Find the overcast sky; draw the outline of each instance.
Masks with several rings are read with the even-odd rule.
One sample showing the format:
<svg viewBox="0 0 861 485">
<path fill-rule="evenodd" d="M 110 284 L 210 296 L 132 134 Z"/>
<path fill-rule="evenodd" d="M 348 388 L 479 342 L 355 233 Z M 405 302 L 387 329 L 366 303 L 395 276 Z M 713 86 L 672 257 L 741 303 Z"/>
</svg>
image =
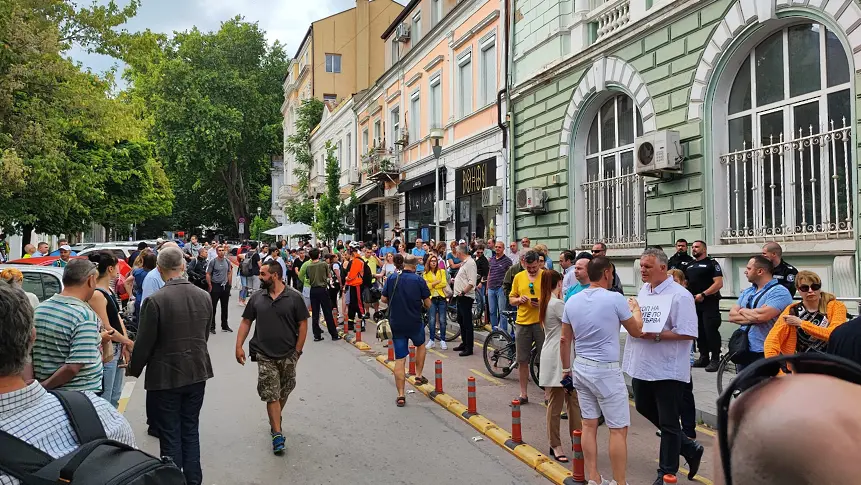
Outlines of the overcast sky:
<svg viewBox="0 0 861 485">
<path fill-rule="evenodd" d="M 238 14 L 244 17 L 246 21 L 257 22 L 266 33 L 270 43 L 278 40 L 285 44 L 288 55 L 293 55 L 312 21 L 328 16 L 355 6 L 355 0 L 143 0 L 137 16 L 130 20 L 125 29 L 131 31 L 144 30 L 148 28 L 156 32 L 171 33 L 175 31 L 184 31 L 196 26 L 203 31 L 217 30 L 221 22 Z M 73 49 L 69 54 L 77 61 L 97 72 L 104 72 L 120 62 L 111 57 L 87 54 L 79 49 Z M 116 0 L 121 4 L 126 4 L 128 0 Z M 107 0 L 97 0 L 101 3 L 107 3 Z"/>
</svg>

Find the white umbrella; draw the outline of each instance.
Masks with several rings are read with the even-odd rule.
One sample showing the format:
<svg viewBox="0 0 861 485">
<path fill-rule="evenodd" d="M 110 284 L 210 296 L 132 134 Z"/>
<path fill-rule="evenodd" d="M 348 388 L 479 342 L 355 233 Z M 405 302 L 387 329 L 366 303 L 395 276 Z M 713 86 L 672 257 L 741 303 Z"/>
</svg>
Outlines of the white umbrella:
<svg viewBox="0 0 861 485">
<path fill-rule="evenodd" d="M 291 236 L 309 234 L 313 232 L 311 227 L 309 225 L 302 223 L 289 223 L 263 232 L 265 233 L 263 234 L 279 236 Z"/>
<path fill-rule="evenodd" d="M 288 235 L 288 232 L 292 224 L 286 224 L 263 232 L 265 233 L 263 234 L 278 236 Z"/>
</svg>

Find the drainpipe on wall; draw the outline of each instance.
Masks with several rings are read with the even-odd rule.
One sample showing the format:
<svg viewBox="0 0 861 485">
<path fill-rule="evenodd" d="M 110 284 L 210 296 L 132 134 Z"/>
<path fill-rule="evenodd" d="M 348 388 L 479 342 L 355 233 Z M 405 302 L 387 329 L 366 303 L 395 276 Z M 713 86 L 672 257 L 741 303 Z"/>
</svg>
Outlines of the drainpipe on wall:
<svg viewBox="0 0 861 485">
<path fill-rule="evenodd" d="M 504 210 L 506 203 L 508 208 L 508 217 L 506 231 L 509 241 L 516 240 L 515 229 L 515 213 L 516 209 L 514 175 L 514 139 L 512 126 L 513 118 L 510 89 L 513 85 L 512 75 L 509 68 L 513 61 L 513 52 L 510 47 L 513 30 L 514 16 L 511 11 L 514 0 L 504 0 L 505 6 L 505 78 L 506 86 L 504 90 L 506 109 L 505 127 L 503 129 L 503 152 L 506 156 L 504 173 L 505 179 L 509 185 L 506 189 L 508 193 L 505 199 Z"/>
</svg>

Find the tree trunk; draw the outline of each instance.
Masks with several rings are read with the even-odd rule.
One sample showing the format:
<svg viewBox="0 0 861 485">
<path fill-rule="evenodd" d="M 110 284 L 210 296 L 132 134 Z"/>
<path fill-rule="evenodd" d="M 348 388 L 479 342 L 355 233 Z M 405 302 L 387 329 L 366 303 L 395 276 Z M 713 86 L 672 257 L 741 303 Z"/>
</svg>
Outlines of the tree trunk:
<svg viewBox="0 0 861 485">
<path fill-rule="evenodd" d="M 21 247 L 22 253 L 20 256 L 22 259 L 24 255 L 23 249 L 27 244 L 31 244 L 32 234 L 34 227 L 33 225 L 24 225 L 22 229 L 22 243 Z"/>
<path fill-rule="evenodd" d="M 234 223 L 238 223 L 242 217 L 245 221 L 245 230 L 243 235 L 247 235 L 250 223 L 247 193 L 242 180 L 242 175 L 237 162 L 233 161 L 222 171 L 221 175 L 226 187 L 226 192 L 230 209 L 234 219 Z"/>
</svg>

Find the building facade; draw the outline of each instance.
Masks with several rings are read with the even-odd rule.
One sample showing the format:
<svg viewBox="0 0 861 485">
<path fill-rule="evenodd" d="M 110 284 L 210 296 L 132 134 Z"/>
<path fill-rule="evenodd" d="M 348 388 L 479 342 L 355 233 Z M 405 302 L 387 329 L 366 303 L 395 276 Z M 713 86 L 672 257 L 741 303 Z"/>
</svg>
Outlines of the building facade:
<svg viewBox="0 0 861 485">
<path fill-rule="evenodd" d="M 736 295 L 748 284 L 743 272 L 747 261 L 766 241 L 779 241 L 790 264 L 819 273 L 826 289 L 844 297 L 858 296 L 857 166 L 857 99 L 861 65 L 861 4 L 856 0 L 819 0 L 803 2 L 784 0 L 516 0 L 512 19 L 513 194 L 518 188 L 542 188 L 547 196 L 544 213 L 511 212 L 517 234 L 546 242 L 551 249 L 586 248 L 596 241 L 606 242 L 627 290 L 640 286 L 637 257 L 647 245 L 660 245 L 670 252 L 676 239 L 704 240 L 725 271 L 723 295 Z M 682 155 L 681 172 L 654 177 L 636 174 L 638 136 L 676 130 Z"/>
<path fill-rule="evenodd" d="M 367 241 L 380 241 L 393 237 L 392 229 L 397 222 L 404 231 L 403 237 L 410 246 L 417 238 L 443 240 L 503 236 L 507 228 L 502 201 L 482 205 L 482 188 L 504 185 L 508 163 L 502 144 L 502 130 L 498 123 L 497 93 L 505 84 L 501 74 L 504 39 L 500 19 L 501 2 L 488 0 L 412 0 L 383 34 L 387 70 L 366 92 L 357 96 L 355 106 L 358 122 L 357 158 L 362 160 L 362 181 L 359 189 L 358 238 Z M 433 147 L 439 145 L 439 157 L 435 157 Z M 440 202 L 446 201 L 441 208 L 436 203 L 438 191 Z"/>
<path fill-rule="evenodd" d="M 283 131 L 286 146 L 286 139 L 295 132 L 296 113 L 302 101 L 313 98 L 336 104 L 367 88 L 385 69 L 385 59 L 381 34 L 404 7 L 393 0 L 356 0 L 355 7 L 314 22 L 310 26 L 289 66 L 283 82 L 284 100 L 281 110 L 284 118 Z M 296 186 L 295 161 L 285 148 L 283 168 L 283 185 L 278 194 L 278 202 L 283 206 L 290 198 L 299 196 Z"/>
</svg>

